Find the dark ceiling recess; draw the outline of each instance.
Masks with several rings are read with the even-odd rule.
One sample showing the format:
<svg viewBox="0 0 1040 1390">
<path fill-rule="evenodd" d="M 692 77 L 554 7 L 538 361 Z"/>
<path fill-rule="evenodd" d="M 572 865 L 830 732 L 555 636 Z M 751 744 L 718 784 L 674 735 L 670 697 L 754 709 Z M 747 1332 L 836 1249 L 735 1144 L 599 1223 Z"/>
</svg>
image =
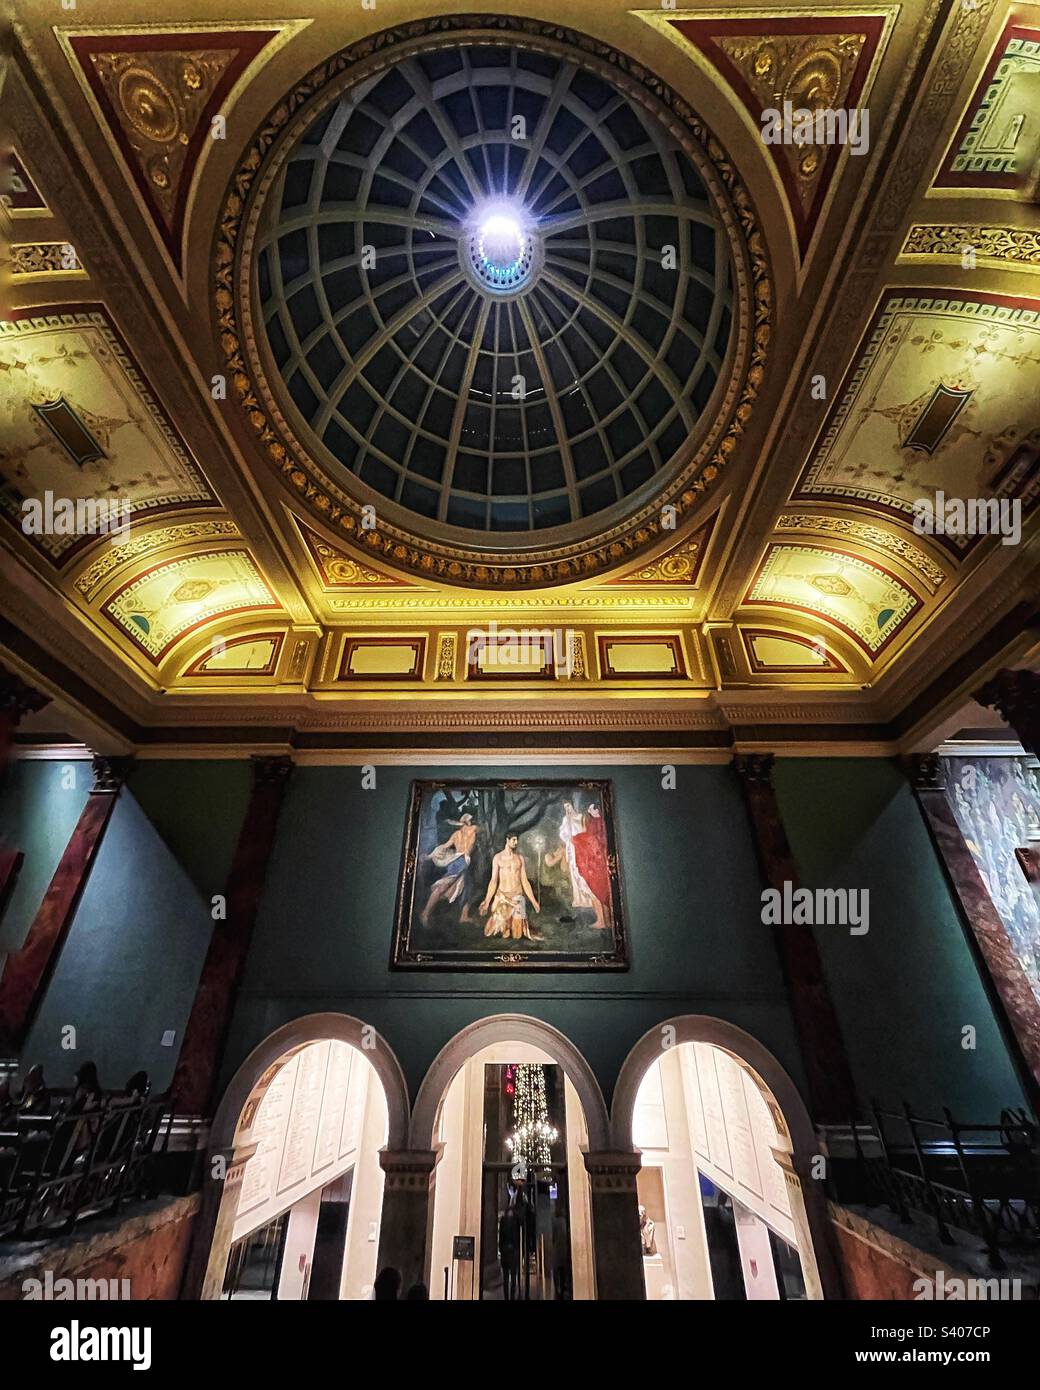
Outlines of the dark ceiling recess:
<svg viewBox="0 0 1040 1390">
<path fill-rule="evenodd" d="M 678 464 L 722 373 L 733 324 L 731 252 L 715 206 L 691 160 L 657 115 L 578 63 L 516 46 L 464 42 L 414 55 L 345 91 L 298 138 L 267 207 L 258 242 L 257 283 L 268 348 L 298 413 L 339 464 L 368 487 L 415 515 L 470 532 L 530 532 L 571 525 L 614 506 Z"/>
</svg>

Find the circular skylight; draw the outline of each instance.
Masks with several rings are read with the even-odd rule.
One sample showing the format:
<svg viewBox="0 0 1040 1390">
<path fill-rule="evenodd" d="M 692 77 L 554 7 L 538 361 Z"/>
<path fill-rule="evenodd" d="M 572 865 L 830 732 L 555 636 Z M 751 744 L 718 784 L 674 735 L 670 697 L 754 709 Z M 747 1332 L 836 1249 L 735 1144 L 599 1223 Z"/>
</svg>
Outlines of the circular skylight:
<svg viewBox="0 0 1040 1390">
<path fill-rule="evenodd" d="M 659 112 L 582 58 L 510 41 L 442 40 L 342 86 L 295 133 L 262 209 L 254 251 L 257 334 L 266 349 L 265 375 L 283 384 L 276 394 L 294 437 L 342 491 L 396 518 L 419 516 L 440 539 L 511 532 L 508 545 L 549 543 L 610 525 L 653 497 L 693 456 L 719 410 L 715 388 L 726 372 L 735 322 L 733 261 L 717 188 L 710 194 L 701 175 L 706 162 Z"/>
</svg>

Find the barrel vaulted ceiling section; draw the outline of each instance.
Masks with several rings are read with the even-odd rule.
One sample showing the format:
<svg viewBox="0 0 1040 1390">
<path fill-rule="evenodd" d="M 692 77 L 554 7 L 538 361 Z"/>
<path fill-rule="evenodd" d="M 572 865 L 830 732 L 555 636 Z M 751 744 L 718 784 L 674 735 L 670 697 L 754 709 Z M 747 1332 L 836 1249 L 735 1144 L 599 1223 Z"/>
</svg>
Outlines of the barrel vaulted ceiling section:
<svg viewBox="0 0 1040 1390">
<path fill-rule="evenodd" d="M 364 711 L 467 709 L 492 722 L 522 698 L 547 718 L 701 731 L 775 722 L 897 748 L 961 694 L 954 672 L 972 651 L 983 664 L 1030 645 L 1040 584 L 1040 5 L 991 0 L 941 11 L 929 3 L 633 10 L 615 0 L 567 7 L 564 24 L 519 14 L 393 16 L 230 2 L 220 22 L 189 6 L 168 23 L 138 0 L 120 0 L 103 19 L 20 0 L 4 87 L 10 172 L 3 214 L 11 267 L 0 331 L 0 660 L 38 678 L 95 732 L 177 723 L 351 728 Z M 567 632 L 567 661 L 491 677 L 470 659 L 469 634 L 491 622 Z M 123 498 L 129 527 L 117 537 L 25 534 L 22 504 L 48 495 Z M 929 534 L 914 526 L 914 499 L 939 494 L 1019 507 L 1020 540 Z M 865 146 L 765 143 L 764 109 L 868 112 Z"/>
</svg>

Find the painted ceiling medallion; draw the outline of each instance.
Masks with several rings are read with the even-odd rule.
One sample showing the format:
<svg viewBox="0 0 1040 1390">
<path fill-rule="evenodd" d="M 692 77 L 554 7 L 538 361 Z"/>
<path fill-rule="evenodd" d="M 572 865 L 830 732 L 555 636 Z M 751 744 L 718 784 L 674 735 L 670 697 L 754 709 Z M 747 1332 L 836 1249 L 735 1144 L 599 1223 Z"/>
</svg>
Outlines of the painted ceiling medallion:
<svg viewBox="0 0 1040 1390">
<path fill-rule="evenodd" d="M 408 583 L 387 572 L 381 571 L 365 564 L 327 541 L 308 526 L 294 518 L 296 525 L 319 574 L 323 587 L 327 589 L 360 588 L 412 588 Z"/>
<path fill-rule="evenodd" d="M 210 138 L 212 117 L 219 111 L 236 81 L 277 31 L 246 31 L 238 32 L 172 32 L 71 34 L 67 41 L 104 122 L 108 136 L 126 166 L 178 271 L 181 265 L 181 240 L 190 185 L 206 139 Z"/>
<path fill-rule="evenodd" d="M 887 25 L 883 16 L 846 14 L 834 17 L 761 15 L 753 18 L 679 18 L 665 20 L 675 34 L 698 49 L 728 82 L 745 107 L 758 132 L 764 131 L 766 110 L 783 113 L 848 111 L 865 105 L 870 76 Z M 804 259 L 842 154 L 842 146 L 795 138 L 768 145 L 787 196 L 800 255 Z"/>
<path fill-rule="evenodd" d="M 795 497 L 835 501 L 884 511 L 912 526 L 917 501 L 942 495 L 951 499 L 1019 498 L 1025 512 L 1040 499 L 1037 441 L 1040 436 L 1040 403 L 1035 384 L 1040 367 L 1040 301 L 968 292 L 913 289 L 887 292 L 868 327 L 795 492 Z M 957 554 L 966 554 L 982 536 L 950 532 L 936 533 L 934 541 Z"/>
<path fill-rule="evenodd" d="M 431 19 L 370 37 L 316 68 L 266 119 L 232 180 L 217 240 L 215 299 L 221 344 L 236 393 L 268 459 L 303 503 L 373 559 L 436 581 L 483 587 L 556 585 L 619 568 L 664 539 L 663 506 L 671 523 L 691 515 L 733 454 L 760 384 L 771 330 L 772 294 L 763 240 L 737 173 L 700 119 L 660 81 L 613 49 L 555 26 L 491 15 Z"/>
</svg>

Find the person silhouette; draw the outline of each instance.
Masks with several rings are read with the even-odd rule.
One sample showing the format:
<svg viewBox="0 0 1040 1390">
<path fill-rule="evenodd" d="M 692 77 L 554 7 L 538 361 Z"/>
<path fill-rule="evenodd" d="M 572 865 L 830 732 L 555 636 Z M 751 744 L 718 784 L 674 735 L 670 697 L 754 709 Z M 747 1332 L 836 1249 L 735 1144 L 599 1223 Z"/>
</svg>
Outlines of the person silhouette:
<svg viewBox="0 0 1040 1390">
<path fill-rule="evenodd" d="M 386 1266 L 377 1274 L 373 1287 L 373 1293 L 374 1301 L 398 1301 L 402 1278 L 399 1270 L 393 1267 Z"/>
</svg>

